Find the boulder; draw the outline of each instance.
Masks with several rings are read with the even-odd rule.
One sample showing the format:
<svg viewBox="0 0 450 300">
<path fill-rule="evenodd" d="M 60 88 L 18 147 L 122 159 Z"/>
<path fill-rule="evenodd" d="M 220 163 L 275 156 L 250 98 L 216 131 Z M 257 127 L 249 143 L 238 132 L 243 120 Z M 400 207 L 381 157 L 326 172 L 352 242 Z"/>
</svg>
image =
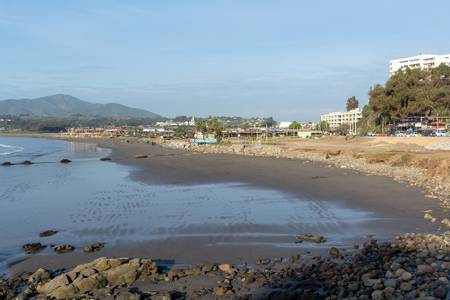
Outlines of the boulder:
<svg viewBox="0 0 450 300">
<path fill-rule="evenodd" d="M 40 244 L 42 243 L 27 243 L 22 246 L 22 248 L 26 253 L 30 254 L 38 252 L 45 248 L 47 246 Z"/>
<path fill-rule="evenodd" d="M 307 241 L 317 243 L 325 243 L 326 241 L 326 240 L 323 236 L 315 235 L 300 235 L 299 237 L 298 235 L 297 243 L 301 243 L 305 241 Z"/>
<path fill-rule="evenodd" d="M 39 237 L 47 237 L 55 235 L 55 234 L 59 232 L 56 230 L 47 230 L 39 233 Z"/>
<path fill-rule="evenodd" d="M 36 288 L 39 293 L 44 294 L 48 294 L 54 290 L 60 287 L 66 286 L 70 284 L 72 280 L 65 274 L 62 274 L 47 282 L 48 283 L 40 284 Z"/>
<path fill-rule="evenodd" d="M 340 251 L 335 247 L 333 247 L 329 249 L 329 255 L 333 257 L 338 258 L 340 257 Z"/>
<path fill-rule="evenodd" d="M 222 264 L 218 266 L 219 270 L 220 270 L 225 273 L 229 274 L 233 274 L 238 271 L 237 270 L 233 268 L 230 264 Z"/>
<path fill-rule="evenodd" d="M 51 277 L 50 272 L 42 268 L 39 268 L 39 269 L 30 276 L 29 275 L 28 282 L 28 283 L 33 284 L 45 283 L 46 282 L 50 280 Z"/>
<path fill-rule="evenodd" d="M 64 253 L 71 252 L 75 250 L 75 247 L 71 245 L 67 244 L 61 244 L 63 245 L 58 245 L 53 248 L 55 252 L 60 253 Z"/>
<path fill-rule="evenodd" d="M 97 242 L 90 245 L 85 246 L 84 248 L 84 252 L 88 253 L 100 251 L 104 246 L 106 244 L 99 242 Z"/>
</svg>

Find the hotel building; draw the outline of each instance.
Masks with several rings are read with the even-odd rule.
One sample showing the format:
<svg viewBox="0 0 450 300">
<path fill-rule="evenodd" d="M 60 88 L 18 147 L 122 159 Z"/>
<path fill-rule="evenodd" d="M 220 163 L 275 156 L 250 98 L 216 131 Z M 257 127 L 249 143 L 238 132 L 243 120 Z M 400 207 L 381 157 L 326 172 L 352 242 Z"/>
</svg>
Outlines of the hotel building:
<svg viewBox="0 0 450 300">
<path fill-rule="evenodd" d="M 338 127 L 343 124 L 347 124 L 350 125 L 351 131 L 355 132 L 356 127 L 356 123 L 362 118 L 362 110 L 361 108 L 357 108 L 346 112 L 334 112 L 322 115 L 321 115 L 320 119 L 321 121 L 325 121 L 330 125 L 330 129 L 334 129 Z"/>
<path fill-rule="evenodd" d="M 406 68 L 414 69 L 418 68 L 423 69 L 438 67 L 440 64 L 444 64 L 450 66 L 450 54 L 439 55 L 431 54 L 420 54 L 422 55 L 391 60 L 390 63 L 390 76 L 394 75 L 398 71 L 408 69 Z"/>
</svg>

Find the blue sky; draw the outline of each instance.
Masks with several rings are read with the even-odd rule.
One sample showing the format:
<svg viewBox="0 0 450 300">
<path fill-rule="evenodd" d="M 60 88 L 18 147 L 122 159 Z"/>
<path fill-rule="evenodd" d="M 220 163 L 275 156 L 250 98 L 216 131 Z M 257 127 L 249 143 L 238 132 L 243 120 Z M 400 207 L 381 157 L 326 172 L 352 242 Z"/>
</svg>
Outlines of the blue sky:
<svg viewBox="0 0 450 300">
<path fill-rule="evenodd" d="M 371 85 L 387 80 L 389 59 L 421 53 L 450 53 L 450 1 L 391 0 L 363 1 L 359 0 L 273 1 L 256 0 L 234 1 L 194 1 L 160 0 L 134 1 L 90 0 L 68 1 L 0 0 L 0 99 L 36 97 L 59 93 L 66 93 L 88 101 L 103 103 L 116 102 L 153 111 L 166 116 L 187 115 L 206 116 L 211 115 L 272 116 L 279 120 L 316 120 L 321 113 L 343 109 L 347 98 L 355 94 L 363 104 L 367 102 L 367 93 Z"/>
</svg>

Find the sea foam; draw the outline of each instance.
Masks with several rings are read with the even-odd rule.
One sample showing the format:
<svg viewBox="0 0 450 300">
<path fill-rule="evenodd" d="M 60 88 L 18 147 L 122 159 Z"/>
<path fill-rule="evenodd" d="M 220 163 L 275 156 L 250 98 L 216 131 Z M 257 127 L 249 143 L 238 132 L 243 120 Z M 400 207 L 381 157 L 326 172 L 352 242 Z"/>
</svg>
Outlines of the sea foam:
<svg viewBox="0 0 450 300">
<path fill-rule="evenodd" d="M 0 144 L 0 155 L 7 155 L 23 151 L 24 149 L 23 147 L 10 145 Z"/>
</svg>

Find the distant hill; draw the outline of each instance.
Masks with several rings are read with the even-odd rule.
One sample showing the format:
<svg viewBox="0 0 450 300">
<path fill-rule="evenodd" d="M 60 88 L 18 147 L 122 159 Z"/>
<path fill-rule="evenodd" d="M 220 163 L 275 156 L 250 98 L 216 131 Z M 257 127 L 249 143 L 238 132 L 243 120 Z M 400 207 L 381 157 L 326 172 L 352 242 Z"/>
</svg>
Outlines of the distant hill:
<svg viewBox="0 0 450 300">
<path fill-rule="evenodd" d="M 32 99 L 12 99 L 0 101 L 0 115 L 10 115 L 15 116 L 24 115 L 44 117 L 65 117 L 74 115 L 97 116 L 95 115 L 112 117 L 117 116 L 124 116 L 145 118 L 158 119 L 162 118 L 161 116 L 150 111 L 128 107 L 117 103 L 97 104 L 84 101 L 81 100 L 69 95 L 58 94 L 54 95 Z"/>
</svg>

